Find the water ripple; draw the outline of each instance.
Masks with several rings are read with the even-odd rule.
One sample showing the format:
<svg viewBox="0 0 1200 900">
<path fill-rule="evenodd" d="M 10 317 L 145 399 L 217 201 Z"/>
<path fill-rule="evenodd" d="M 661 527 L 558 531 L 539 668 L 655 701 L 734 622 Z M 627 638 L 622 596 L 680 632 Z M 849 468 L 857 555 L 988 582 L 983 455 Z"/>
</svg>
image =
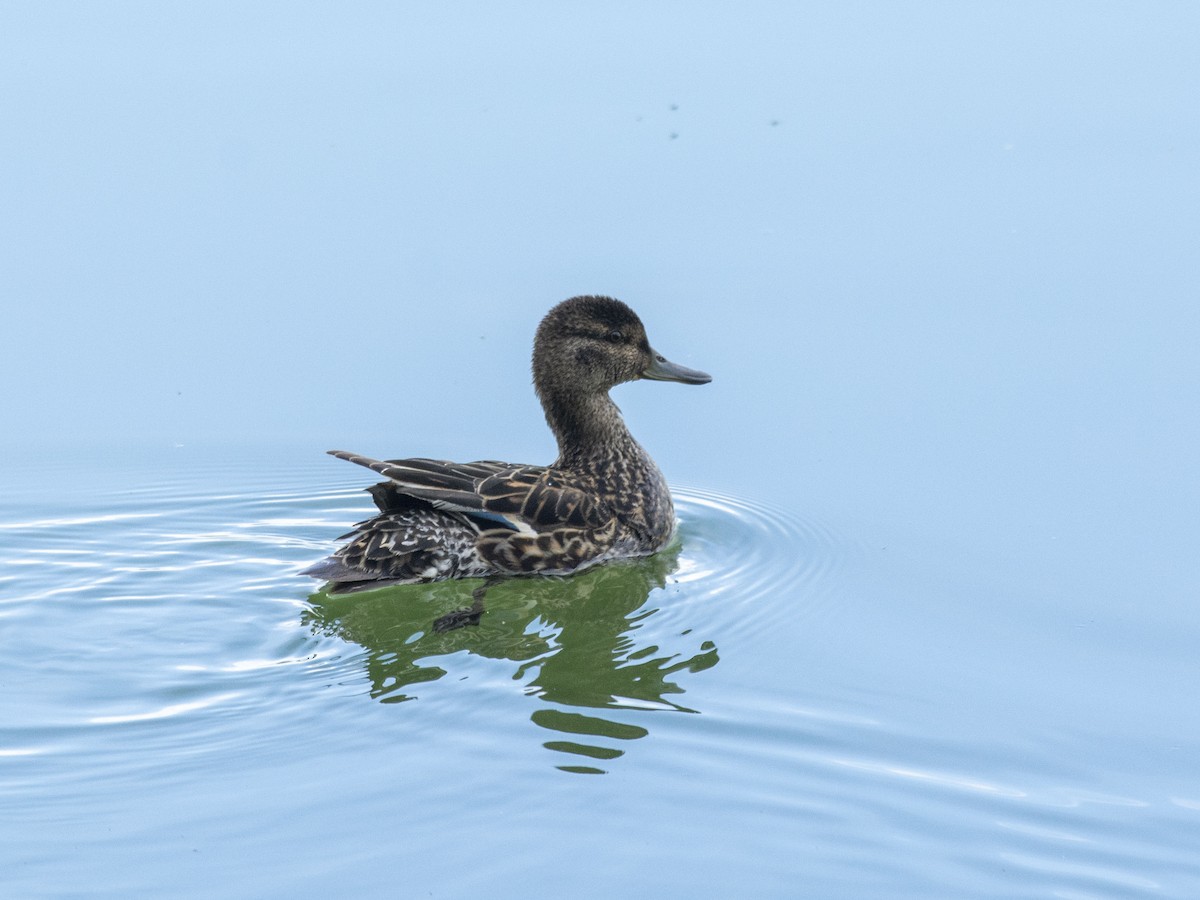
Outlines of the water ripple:
<svg viewBox="0 0 1200 900">
<path fill-rule="evenodd" d="M 194 712 L 214 706 L 239 696 L 235 691 L 206 697 L 195 701 L 171 704 L 144 712 L 98 716 L 93 716 L 88 720 L 89 724 L 97 725 L 112 724 L 122 724 L 170 718 Z"/>
<path fill-rule="evenodd" d="M 710 604 L 708 624 L 724 636 L 753 632 L 769 625 L 772 620 L 815 610 L 826 597 L 840 570 L 859 553 L 857 547 L 828 526 L 772 505 L 714 492 L 687 488 L 674 491 L 684 549 L 674 579 L 687 586 L 690 602 Z"/>
<path fill-rule="evenodd" d="M 371 510 L 358 488 L 209 492 L 182 482 L 97 499 L 74 510 L 12 510 L 0 550 L 0 609 L 11 648 L 3 663 L 4 683 L 18 686 L 0 698 L 0 761 L 15 776 L 0 784 L 12 809 L 29 817 L 56 809 L 77 818 L 80 800 L 94 809 L 178 786 L 179 797 L 193 798 L 196 784 L 254 767 L 253 783 L 303 754 L 327 785 L 360 768 L 339 766 L 350 748 L 393 776 L 397 745 L 419 785 L 454 756 L 472 773 L 480 758 L 525 775 L 512 789 L 512 809 L 559 772 L 644 778 L 648 796 L 680 797 L 704 783 L 705 810 L 774 823 L 762 836 L 771 859 L 790 860 L 803 827 L 834 877 L 852 879 L 861 861 L 940 859 L 970 887 L 974 875 L 1000 866 L 1044 896 L 1118 895 L 1156 890 L 1152 872 L 1165 869 L 1164 884 L 1191 878 L 1187 829 L 1195 830 L 1200 801 L 1185 789 L 1124 794 L 1064 773 L 1058 751 L 987 745 L 904 721 L 905 702 L 880 685 L 854 695 L 811 663 L 804 678 L 770 672 L 758 656 L 777 634 L 794 631 L 799 651 L 819 617 L 840 637 L 851 630 L 836 617 L 865 552 L 835 527 L 782 506 L 687 487 L 674 491 L 680 524 L 678 541 L 657 557 L 607 565 L 568 578 L 514 579 L 491 592 L 482 624 L 445 635 L 431 632 L 433 618 L 468 601 L 471 584 L 451 583 L 393 588 L 347 598 L 325 598 L 298 570 L 329 551 L 335 538 Z M 1139 837 L 1142 827 L 1166 833 L 1184 834 L 1172 845 L 1150 846 Z M 357 799 L 365 808 L 387 794 L 372 782 Z"/>
</svg>

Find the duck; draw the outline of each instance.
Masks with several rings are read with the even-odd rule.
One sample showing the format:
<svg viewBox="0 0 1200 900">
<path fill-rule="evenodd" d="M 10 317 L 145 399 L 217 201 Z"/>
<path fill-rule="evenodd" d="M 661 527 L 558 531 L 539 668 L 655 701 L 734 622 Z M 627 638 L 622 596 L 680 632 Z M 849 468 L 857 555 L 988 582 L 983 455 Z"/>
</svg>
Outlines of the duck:
<svg viewBox="0 0 1200 900">
<path fill-rule="evenodd" d="M 346 542 L 330 556 L 301 573 L 326 582 L 326 594 L 344 594 L 393 585 L 482 577 L 484 584 L 475 590 L 473 607 L 439 619 L 434 628 L 441 631 L 479 622 L 486 588 L 513 576 L 566 575 L 607 561 L 655 554 L 669 544 L 677 524 L 668 484 L 655 462 L 631 434 L 608 391 L 624 382 L 647 380 L 699 385 L 711 382 L 709 374 L 673 363 L 652 348 L 641 320 L 628 305 L 610 296 L 584 295 L 561 301 L 546 314 L 536 329 L 532 358 L 533 385 L 559 449 L 556 461 L 544 466 L 485 460 L 463 463 L 425 458 L 383 460 L 335 449 L 329 455 L 368 468 L 386 480 L 367 488 L 379 512 L 337 540 Z"/>
</svg>

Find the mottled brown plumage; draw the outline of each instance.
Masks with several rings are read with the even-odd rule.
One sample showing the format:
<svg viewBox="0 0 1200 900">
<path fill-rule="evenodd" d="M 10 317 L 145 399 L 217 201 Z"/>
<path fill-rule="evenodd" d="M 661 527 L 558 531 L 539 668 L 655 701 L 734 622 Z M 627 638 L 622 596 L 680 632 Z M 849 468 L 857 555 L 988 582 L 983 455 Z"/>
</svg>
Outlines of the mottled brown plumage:
<svg viewBox="0 0 1200 900">
<path fill-rule="evenodd" d="M 341 538 L 348 542 L 327 559 L 306 570 L 306 574 L 329 581 L 330 592 L 356 591 L 385 585 L 460 578 L 539 574 L 565 574 L 604 560 L 655 553 L 669 541 L 674 527 L 674 511 L 666 481 L 652 459 L 631 436 L 607 391 L 616 384 L 641 378 L 703 385 L 710 376 L 669 362 L 650 347 L 643 325 L 630 307 L 609 297 L 583 296 L 559 303 L 541 321 L 534 341 L 533 374 L 535 387 L 559 446 L 559 458 L 549 467 L 487 461 L 460 463 L 420 458 L 382 461 L 338 450 L 330 454 L 366 467 L 389 479 L 368 489 L 381 512 Z"/>
</svg>

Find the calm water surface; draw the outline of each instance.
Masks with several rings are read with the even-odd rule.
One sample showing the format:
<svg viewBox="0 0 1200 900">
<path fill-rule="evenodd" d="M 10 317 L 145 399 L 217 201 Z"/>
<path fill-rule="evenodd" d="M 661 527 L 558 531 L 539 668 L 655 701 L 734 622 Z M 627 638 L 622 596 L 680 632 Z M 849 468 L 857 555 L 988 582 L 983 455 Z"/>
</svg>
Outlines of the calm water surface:
<svg viewBox="0 0 1200 900">
<path fill-rule="evenodd" d="M 266 467 L 267 454 L 228 456 L 174 448 L 109 469 L 110 490 L 94 481 L 57 500 L 39 495 L 54 473 L 29 464 L 3 514 L 0 769 L 8 888 L 13 896 L 70 896 L 99 883 L 111 895 L 314 895 L 352 888 L 432 896 L 519 895 L 532 882 L 566 895 L 733 893 L 746 883 L 771 896 L 1191 896 L 1199 886 L 1200 803 L 1190 749 L 1122 725 L 1124 700 L 1062 682 L 1111 662 L 1075 640 L 1087 622 L 1067 622 L 1052 636 L 1023 631 L 1021 601 L 1001 615 L 983 614 L 987 642 L 953 608 L 971 588 L 944 571 L 904 572 L 842 528 L 741 498 L 678 487 L 679 539 L 656 558 L 602 567 L 574 577 L 510 582 L 491 592 L 481 626 L 436 635 L 431 620 L 469 601 L 469 583 L 396 588 L 331 599 L 295 573 L 370 505 L 331 461 Z M 1113 703 L 1104 721 L 1068 711 Z M 1035 671 L 1052 658 L 1058 675 Z"/>
<path fill-rule="evenodd" d="M 102 4 L 2 4 L 0 16 L 0 896 L 443 897 L 1200 898 L 1200 468 L 1200 254 L 1200 5 L 1174 2 L 776 3 L 152 4 L 115 0 Z M 676 490 L 679 540 L 658 558 L 493 589 L 480 627 L 435 635 L 429 623 L 468 600 L 470 584 L 399 588 L 334 600 L 298 573 L 370 510 L 365 472 L 322 455 L 332 445 L 375 455 L 548 462 L 555 454 L 528 380 L 533 328 L 552 304 L 579 293 L 611 293 L 638 310 L 656 350 L 715 377 L 703 388 L 635 383 L 613 395 Z"/>
</svg>

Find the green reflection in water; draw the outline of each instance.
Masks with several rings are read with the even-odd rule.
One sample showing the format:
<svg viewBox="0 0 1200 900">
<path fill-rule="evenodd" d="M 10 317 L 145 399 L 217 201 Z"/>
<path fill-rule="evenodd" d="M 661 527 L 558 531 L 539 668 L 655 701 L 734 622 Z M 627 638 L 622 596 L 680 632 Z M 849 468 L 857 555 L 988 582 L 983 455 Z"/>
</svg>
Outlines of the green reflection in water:
<svg viewBox="0 0 1200 900">
<path fill-rule="evenodd" d="M 678 563 L 679 543 L 652 558 L 609 563 L 566 578 L 516 578 L 493 586 L 486 595 L 486 610 L 479 625 L 439 634 L 431 628 L 437 617 L 470 604 L 471 592 L 478 580 L 392 587 L 358 595 L 331 597 L 322 593 L 312 595 L 302 620 L 315 633 L 331 635 L 364 646 L 372 697 L 391 703 L 414 699 L 413 686 L 443 678 L 454 665 L 452 655 L 464 651 L 485 658 L 515 662 L 514 679 L 526 685 L 526 693 L 554 706 L 542 706 L 530 716 L 536 725 L 574 738 L 545 742 L 547 749 L 595 760 L 611 760 L 623 755 L 623 749 L 580 741 L 581 736 L 617 743 L 646 737 L 648 729 L 604 717 L 573 712 L 565 708 L 666 710 L 697 712 L 673 700 L 685 691 L 671 678 L 681 672 L 699 672 L 718 663 L 717 648 L 709 641 L 697 642 L 689 627 L 654 628 L 658 607 L 647 603 L 653 590 L 662 590 Z M 603 772 L 592 766 L 559 766 L 572 772 Z"/>
</svg>

